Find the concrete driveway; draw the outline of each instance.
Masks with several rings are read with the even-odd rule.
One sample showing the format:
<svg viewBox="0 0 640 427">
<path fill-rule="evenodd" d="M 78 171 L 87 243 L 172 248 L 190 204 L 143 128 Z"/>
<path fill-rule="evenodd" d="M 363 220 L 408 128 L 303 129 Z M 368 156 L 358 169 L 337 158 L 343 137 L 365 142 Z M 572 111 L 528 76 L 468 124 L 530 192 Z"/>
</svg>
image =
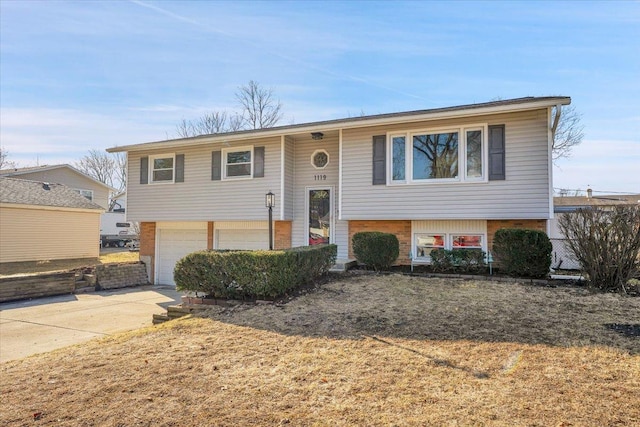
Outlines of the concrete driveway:
<svg viewBox="0 0 640 427">
<path fill-rule="evenodd" d="M 180 303 L 180 294 L 173 287 L 155 286 L 139 287 L 89 293 L 42 298 L 26 301 L 0 303 L 0 362 L 18 359 L 32 355 L 83 342 L 99 337 L 152 325 L 152 315 L 165 313 L 168 306 Z"/>
</svg>

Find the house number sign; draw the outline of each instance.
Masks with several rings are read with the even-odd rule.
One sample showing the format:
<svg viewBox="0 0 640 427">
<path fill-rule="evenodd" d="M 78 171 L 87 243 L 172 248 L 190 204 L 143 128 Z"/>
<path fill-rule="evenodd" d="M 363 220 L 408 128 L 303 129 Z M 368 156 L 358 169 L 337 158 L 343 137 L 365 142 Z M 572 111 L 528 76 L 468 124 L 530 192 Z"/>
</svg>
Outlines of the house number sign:
<svg viewBox="0 0 640 427">
<path fill-rule="evenodd" d="M 315 174 L 314 176 L 314 180 L 317 181 L 325 181 L 327 179 L 327 175 L 325 174 Z"/>
</svg>

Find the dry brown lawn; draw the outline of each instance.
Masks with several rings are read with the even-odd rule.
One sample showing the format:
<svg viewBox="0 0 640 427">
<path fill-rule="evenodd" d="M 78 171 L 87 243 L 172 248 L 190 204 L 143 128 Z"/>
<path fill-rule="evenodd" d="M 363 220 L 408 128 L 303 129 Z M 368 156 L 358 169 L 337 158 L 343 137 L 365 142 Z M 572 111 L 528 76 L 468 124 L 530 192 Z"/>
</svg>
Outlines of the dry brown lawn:
<svg viewBox="0 0 640 427">
<path fill-rule="evenodd" d="M 99 258 L 87 258 L 59 260 L 50 260 L 27 262 L 5 263 L 0 264 L 0 276 L 26 275 L 33 274 L 64 271 L 102 264 L 128 262 L 135 262 L 139 261 L 139 252 L 119 251 L 121 252 L 110 252 L 101 254 Z"/>
<path fill-rule="evenodd" d="M 416 425 L 457 426 L 631 426 L 640 425 L 640 339 L 611 330 L 609 324 L 640 325 L 640 299 L 610 294 L 596 294 L 574 287 L 551 288 L 502 283 L 422 278 L 402 276 L 357 275 L 324 283 L 283 304 L 215 308 L 198 317 L 188 318 L 0 365 L 0 425 L 113 426 L 329 426 L 412 426 Z"/>
</svg>

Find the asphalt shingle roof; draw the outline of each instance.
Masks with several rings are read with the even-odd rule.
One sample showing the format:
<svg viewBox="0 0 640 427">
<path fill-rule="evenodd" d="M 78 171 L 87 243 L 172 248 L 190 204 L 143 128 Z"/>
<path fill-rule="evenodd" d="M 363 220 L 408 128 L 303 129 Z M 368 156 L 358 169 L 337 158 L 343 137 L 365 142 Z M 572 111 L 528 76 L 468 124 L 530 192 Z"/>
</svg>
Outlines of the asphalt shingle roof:
<svg viewBox="0 0 640 427">
<path fill-rule="evenodd" d="M 104 210 L 103 208 L 87 199 L 74 190 L 62 184 L 48 183 L 4 177 L 0 177 L 0 203 L 60 207 L 86 209 Z"/>
</svg>

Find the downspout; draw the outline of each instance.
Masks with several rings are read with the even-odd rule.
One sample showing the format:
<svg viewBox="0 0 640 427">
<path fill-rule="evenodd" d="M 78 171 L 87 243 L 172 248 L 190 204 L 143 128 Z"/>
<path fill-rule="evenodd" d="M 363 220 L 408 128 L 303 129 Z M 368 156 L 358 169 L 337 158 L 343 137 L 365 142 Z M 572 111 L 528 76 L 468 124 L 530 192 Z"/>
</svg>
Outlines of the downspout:
<svg viewBox="0 0 640 427">
<path fill-rule="evenodd" d="M 560 118 L 561 118 L 562 104 L 557 104 L 555 108 L 555 112 L 552 123 L 550 123 L 548 148 L 549 188 L 549 219 L 547 222 L 547 235 L 549 235 L 551 225 L 549 221 L 555 217 L 554 212 L 553 187 L 553 143 Z"/>
<path fill-rule="evenodd" d="M 555 115 L 553 119 L 553 123 L 551 126 L 552 137 L 555 137 L 555 135 L 559 122 L 561 115 L 562 106 L 561 104 L 557 104 L 556 106 Z"/>
</svg>

